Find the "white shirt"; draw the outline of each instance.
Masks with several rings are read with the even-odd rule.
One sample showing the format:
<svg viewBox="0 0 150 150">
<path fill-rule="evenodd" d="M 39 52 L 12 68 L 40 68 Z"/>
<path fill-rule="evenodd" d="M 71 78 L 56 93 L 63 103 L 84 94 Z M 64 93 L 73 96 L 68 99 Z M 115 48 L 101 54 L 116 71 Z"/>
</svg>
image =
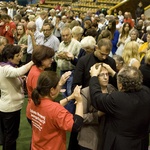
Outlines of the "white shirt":
<svg viewBox="0 0 150 150">
<path fill-rule="evenodd" d="M 51 48 L 56 52 L 57 52 L 59 47 L 60 43 L 57 37 L 52 34 L 52 36 L 51 34 L 48 38 L 44 39 L 44 45 Z"/>
<path fill-rule="evenodd" d="M 44 37 L 43 33 L 38 32 L 40 31 L 35 31 L 34 36 L 35 40 L 37 45 L 42 45 L 44 42 Z M 32 54 L 33 49 L 32 40 L 30 35 L 28 35 L 28 43 L 27 52 L 28 54 Z"/>
<path fill-rule="evenodd" d="M 22 79 L 19 77 L 25 74 L 28 71 L 26 65 L 23 66 L 19 68 L 16 68 L 8 64 L 7 65 L 1 66 L 0 67 L 0 87 L 1 91 L 0 104 L 0 111 L 3 112 L 13 112 L 21 109 L 24 101 L 23 83 Z"/>
</svg>

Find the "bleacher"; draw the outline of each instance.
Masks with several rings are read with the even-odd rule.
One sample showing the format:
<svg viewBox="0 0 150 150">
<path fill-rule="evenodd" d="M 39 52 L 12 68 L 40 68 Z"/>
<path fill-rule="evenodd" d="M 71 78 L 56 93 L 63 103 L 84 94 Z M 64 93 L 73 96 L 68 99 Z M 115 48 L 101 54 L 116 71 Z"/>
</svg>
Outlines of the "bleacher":
<svg viewBox="0 0 150 150">
<path fill-rule="evenodd" d="M 67 0 L 63 1 L 57 0 L 45 0 L 45 3 L 43 4 L 39 4 L 40 7 L 45 8 L 55 8 L 59 2 L 60 5 L 68 6 L 66 5 L 71 5 L 72 4 L 72 0 Z"/>
<path fill-rule="evenodd" d="M 45 0 L 45 3 L 43 4 L 38 5 L 43 8 L 55 8 L 59 2 L 60 6 L 61 5 L 65 6 L 70 5 L 72 6 L 72 10 L 76 11 L 85 12 L 89 10 L 92 12 L 96 12 L 99 9 L 109 9 L 117 4 L 121 2 L 121 0 L 98 0 L 94 2 L 93 0 L 79 0 L 76 2 L 71 1 L 73 0 L 67 0 L 61 1 L 57 0 L 53 1 L 55 0 Z"/>
</svg>

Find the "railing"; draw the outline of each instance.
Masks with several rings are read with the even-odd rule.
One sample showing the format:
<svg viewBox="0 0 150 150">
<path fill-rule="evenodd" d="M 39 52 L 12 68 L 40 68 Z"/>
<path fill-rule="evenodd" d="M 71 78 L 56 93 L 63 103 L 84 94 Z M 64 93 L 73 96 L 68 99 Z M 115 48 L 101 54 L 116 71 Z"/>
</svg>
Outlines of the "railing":
<svg viewBox="0 0 150 150">
<path fill-rule="evenodd" d="M 150 5 L 149 5 L 143 9 L 145 10 L 145 11 L 149 9 L 150 9 Z"/>
<path fill-rule="evenodd" d="M 108 13 L 109 15 L 112 14 L 112 11 L 123 5 L 130 0 L 124 0 L 122 1 L 116 5 L 112 7 L 108 10 Z"/>
</svg>

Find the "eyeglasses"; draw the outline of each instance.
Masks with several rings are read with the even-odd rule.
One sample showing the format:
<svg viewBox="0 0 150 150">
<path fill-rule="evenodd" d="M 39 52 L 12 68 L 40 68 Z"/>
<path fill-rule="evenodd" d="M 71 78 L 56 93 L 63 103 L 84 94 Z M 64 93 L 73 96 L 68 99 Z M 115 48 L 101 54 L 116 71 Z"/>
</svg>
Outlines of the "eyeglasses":
<svg viewBox="0 0 150 150">
<path fill-rule="evenodd" d="M 107 73 L 101 73 L 97 76 L 100 77 L 106 77 L 104 76 L 108 77 L 110 75 Z"/>
<path fill-rule="evenodd" d="M 43 32 L 46 32 L 52 30 L 50 29 L 44 29 Z"/>
</svg>

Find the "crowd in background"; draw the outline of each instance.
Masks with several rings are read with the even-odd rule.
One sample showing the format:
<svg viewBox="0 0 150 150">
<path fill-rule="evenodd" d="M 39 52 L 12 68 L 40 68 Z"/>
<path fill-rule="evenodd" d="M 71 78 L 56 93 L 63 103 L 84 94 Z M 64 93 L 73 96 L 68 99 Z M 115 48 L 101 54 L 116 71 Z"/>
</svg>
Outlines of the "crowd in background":
<svg viewBox="0 0 150 150">
<path fill-rule="evenodd" d="M 52 131 L 57 125 L 57 129 L 71 131 L 70 141 L 68 149 L 73 150 L 90 150 L 109 149 L 106 143 L 108 142 L 104 130 L 109 131 L 109 126 L 105 127 L 108 117 L 102 112 L 98 111 L 99 109 L 110 115 L 114 110 L 100 106 L 92 101 L 89 94 L 89 90 L 95 99 L 93 90 L 88 85 L 95 86 L 96 80 L 92 79 L 93 83 L 90 82 L 91 76 L 98 76 L 100 87 L 102 93 L 112 93 L 117 91 L 117 81 L 124 82 L 120 78 L 124 75 L 118 72 L 123 68 L 129 66 L 135 71 L 141 71 L 143 76 L 143 83 L 141 80 L 141 76 L 139 72 L 139 82 L 132 81 L 131 86 L 135 87 L 140 83 L 150 88 L 150 19 L 144 15 L 144 10 L 142 6 L 142 2 L 139 3 L 135 12 L 136 18 L 132 18 L 132 14 L 128 11 L 124 12 L 120 10 L 110 15 L 98 11 L 94 13 L 88 11 L 85 13 L 72 11 L 71 6 L 66 7 L 58 5 L 53 9 L 44 9 L 37 6 L 32 6 L 28 5 L 25 7 L 17 5 L 15 2 L 0 2 L 0 59 L 3 75 L 0 79 L 6 81 L 9 89 L 1 83 L 0 86 L 1 90 L 0 116 L 6 118 L 5 113 L 16 117 L 16 121 L 12 118 L 13 126 L 5 121 L 1 124 L 5 130 L 4 141 L 3 145 L 5 150 L 16 150 L 16 141 L 18 134 L 20 119 L 20 112 L 23 102 L 23 96 L 21 84 L 27 84 L 23 87 L 28 97 L 27 114 L 27 118 L 33 130 L 31 146 L 33 150 L 43 146 L 47 149 L 51 146 L 45 142 L 42 143 L 36 134 L 38 132 L 45 141 L 52 139 L 52 135 L 58 136 L 59 133 L 64 138 L 64 132 L 58 132 L 57 130 L 47 137 L 45 137 L 49 127 Z M 48 108 L 44 109 L 38 109 L 34 106 L 46 107 L 45 103 L 50 106 L 56 108 L 49 112 L 55 115 L 53 117 L 49 116 L 53 121 L 45 127 L 48 129 L 43 131 L 44 134 L 39 133 L 40 129 L 35 120 L 39 117 L 43 122 L 44 115 L 47 115 Z M 62 91 L 63 103 L 59 102 L 64 108 L 47 101 L 49 90 L 51 99 L 55 99 L 60 91 Z M 57 141 L 62 144 L 52 147 L 52 149 L 61 150 L 66 149 L 65 144 L 65 140 L 58 137 L 53 142 Z M 18 97 L 11 97 L 15 92 L 18 87 L 20 93 L 19 98 L 20 102 L 18 107 L 16 102 L 11 102 Z M 44 70 L 51 70 L 60 74 L 61 79 L 58 78 L 56 74 L 47 74 Z M 99 74 L 95 74 L 96 70 L 90 71 L 91 67 L 97 63 L 100 65 L 94 67 L 99 68 Z M 144 135 L 145 146 L 137 150 L 144 150 L 148 147 L 147 137 Z M 3 100 L 8 95 L 12 98 L 7 103 L 3 105 Z M 141 133 L 133 134 L 133 136 L 139 135 L 141 141 L 141 135 L 146 132 L 141 129 Z M 116 142 L 112 146 L 116 150 L 120 149 L 119 145 L 117 148 Z M 8 77 L 16 79 L 13 81 L 9 81 Z M 49 78 L 49 76 L 54 79 L 52 84 Z M 117 72 L 121 77 L 116 79 Z M 129 89 L 130 93 L 137 90 Z M 15 82 L 12 88 L 10 82 L 11 82 Z M 11 108 L 5 108 L 10 103 Z M 41 94 L 42 101 L 38 100 Z M 41 113 L 39 115 L 35 114 L 36 111 Z M 141 123 L 141 126 L 147 126 L 146 121 L 145 125 Z M 13 92 L 10 89 L 16 87 Z M 12 127 L 14 131 L 7 129 Z M 61 113 L 54 110 L 59 109 Z M 126 137 L 129 134 L 123 133 Z M 131 147 L 125 148 L 134 150 Z M 127 68 L 124 70 L 132 71 Z M 90 134 L 86 137 L 87 132 Z M 61 118 L 65 119 L 61 122 Z M 10 68 L 6 65 L 11 65 Z M 127 84 L 131 81 L 126 81 Z M 43 104 L 43 99 L 46 101 Z M 75 114 L 74 116 L 69 113 Z M 32 97 L 33 90 L 34 93 Z M 7 136 L 7 131 L 9 131 Z M 77 103 L 75 108 L 76 101 Z"/>
</svg>

